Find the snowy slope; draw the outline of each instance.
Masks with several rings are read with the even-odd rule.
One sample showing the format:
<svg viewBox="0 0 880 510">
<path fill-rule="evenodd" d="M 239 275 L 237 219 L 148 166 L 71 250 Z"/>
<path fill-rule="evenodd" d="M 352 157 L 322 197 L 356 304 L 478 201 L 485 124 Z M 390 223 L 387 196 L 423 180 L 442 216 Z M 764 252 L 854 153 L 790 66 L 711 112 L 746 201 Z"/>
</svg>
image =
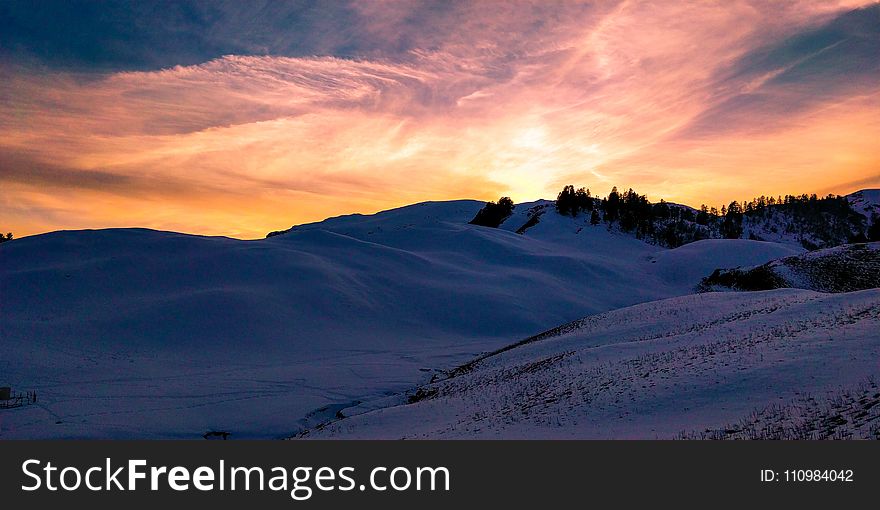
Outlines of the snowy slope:
<svg viewBox="0 0 880 510">
<path fill-rule="evenodd" d="M 880 189 L 866 189 L 845 196 L 856 215 L 850 218 L 841 216 L 826 215 L 823 222 L 815 224 L 795 218 L 774 206 L 770 206 L 765 215 L 745 216 L 743 223 L 742 238 L 752 238 L 801 247 L 805 245 L 813 248 L 829 248 L 842 244 L 864 240 L 865 229 L 871 225 L 873 214 L 880 214 Z"/>
<path fill-rule="evenodd" d="M 675 249 L 660 252 L 651 261 L 656 264 L 655 272 L 667 282 L 683 285 L 691 284 L 710 274 L 717 268 L 759 265 L 769 260 L 804 253 L 804 248 L 785 244 L 739 239 L 707 239 L 688 244 Z"/>
<path fill-rule="evenodd" d="M 483 204 L 471 200 L 418 204 L 369 216 L 352 215 L 303 226 L 265 240 L 245 241 L 134 229 L 58 232 L 15 240 L 0 246 L 0 384 L 40 394 L 38 405 L 0 412 L 0 437 L 197 437 L 209 430 L 229 430 L 236 437 L 280 437 L 333 416 L 340 409 L 360 404 L 361 410 L 382 405 L 382 399 L 428 380 L 436 369 L 448 368 L 509 342 L 584 315 L 690 292 L 700 279 L 686 251 L 668 251 L 606 229 L 552 213 L 523 236 L 505 228 L 493 229 L 466 224 Z M 750 249 L 736 249 L 722 265 L 759 263 L 782 256 L 770 248 L 757 257 Z"/>
<path fill-rule="evenodd" d="M 785 280 L 789 287 L 808 289 L 823 292 L 843 292 L 880 287 L 880 242 L 847 245 L 810 252 L 796 257 L 790 257 L 768 263 L 771 268 Z"/>
<path fill-rule="evenodd" d="M 880 289 L 843 294 L 822 294 L 798 289 L 748 293 L 710 293 L 661 300 L 587 317 L 551 334 L 488 357 L 431 384 L 424 385 L 388 407 L 338 420 L 307 432 L 306 438 L 647 438 L 699 437 L 704 430 L 716 431 L 710 437 L 737 433 L 729 424 L 765 419 L 774 412 L 770 425 L 787 421 L 781 434 L 765 433 L 765 437 L 880 437 L 875 423 L 880 417 L 877 383 L 880 378 Z M 812 419 L 821 429 L 810 430 L 779 409 L 801 408 L 804 402 L 815 404 Z M 843 411 L 838 404 L 853 394 L 858 394 Z"/>
<path fill-rule="evenodd" d="M 818 250 L 774 260 L 766 263 L 749 267 L 719 269 L 703 279 L 700 285 L 700 290 L 768 290 L 778 288 L 796 288 L 826 292 L 847 292 L 880 287 L 880 242 L 853 244 Z"/>
<path fill-rule="evenodd" d="M 869 223 L 875 214 L 880 216 L 880 189 L 867 189 L 858 191 L 847 196 L 852 208 L 866 217 Z"/>
</svg>

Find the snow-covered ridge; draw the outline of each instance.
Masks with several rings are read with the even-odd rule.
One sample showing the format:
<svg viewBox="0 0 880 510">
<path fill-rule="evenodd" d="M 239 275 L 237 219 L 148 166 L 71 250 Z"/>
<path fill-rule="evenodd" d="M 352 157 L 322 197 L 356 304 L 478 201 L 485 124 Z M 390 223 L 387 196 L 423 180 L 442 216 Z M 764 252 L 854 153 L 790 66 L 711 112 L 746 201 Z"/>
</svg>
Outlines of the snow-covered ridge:
<svg viewBox="0 0 880 510">
<path fill-rule="evenodd" d="M 716 270 L 701 281 L 700 288 L 704 290 L 716 290 L 724 288 L 739 290 L 767 290 L 777 288 L 796 288 L 828 292 L 847 292 L 880 287 L 880 242 L 845 245 L 821 250 L 817 250 L 749 267 Z"/>
<path fill-rule="evenodd" d="M 410 392 L 409 401 L 335 421 L 309 431 L 302 437 L 337 438 L 664 438 L 699 435 L 690 431 L 712 430 L 747 419 L 780 402 L 796 402 L 802 396 L 860 388 L 880 375 L 877 363 L 880 350 L 880 288 L 853 293 L 827 294 L 796 290 L 743 293 L 710 293 L 673 298 L 639 305 L 584 318 L 546 336 L 484 358 L 459 371 Z M 820 421 L 827 426 L 816 437 L 870 436 L 875 433 L 860 413 Z M 823 403 L 807 418 L 818 421 L 824 409 L 835 409 Z"/>
<path fill-rule="evenodd" d="M 872 222 L 875 215 L 880 216 L 880 189 L 865 189 L 846 195 L 851 205 L 856 211 L 865 216 L 868 220 Z"/>
<path fill-rule="evenodd" d="M 555 223 L 560 223 L 560 217 L 567 219 L 561 223 L 585 226 L 596 222 L 618 232 L 625 230 L 627 234 L 653 244 L 674 247 L 705 239 L 735 238 L 774 242 L 809 249 L 826 248 L 848 243 L 876 240 L 879 233 L 871 230 L 875 213 L 880 211 L 880 190 L 863 190 L 844 197 L 786 197 L 783 202 L 771 203 L 764 197 L 740 208 L 745 208 L 735 228 L 725 226 L 725 216 L 700 212 L 690 207 L 666 202 L 646 204 L 630 211 L 637 217 L 628 223 L 641 225 L 636 228 L 632 225 L 624 229 L 622 220 L 607 221 L 604 202 L 595 197 L 591 201 L 593 210 L 579 210 L 572 219 L 568 214 L 555 214 L 555 201 L 543 200 L 519 204 L 511 215 L 504 220 L 500 228 L 531 236 L 541 222 L 555 217 Z"/>
</svg>

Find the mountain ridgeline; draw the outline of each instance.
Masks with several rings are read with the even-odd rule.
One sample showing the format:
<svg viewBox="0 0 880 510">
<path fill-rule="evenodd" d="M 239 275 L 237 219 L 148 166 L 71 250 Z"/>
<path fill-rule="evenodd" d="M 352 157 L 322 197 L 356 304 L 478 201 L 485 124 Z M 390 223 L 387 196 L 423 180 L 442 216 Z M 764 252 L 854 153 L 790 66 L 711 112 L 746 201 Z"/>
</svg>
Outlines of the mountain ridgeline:
<svg viewBox="0 0 880 510">
<path fill-rule="evenodd" d="M 615 186 L 606 197 L 593 196 L 588 189 L 566 185 L 552 204 L 532 206 L 529 210 L 526 222 L 514 230 L 521 235 L 540 221 L 540 217 L 549 211 L 575 219 L 594 227 L 603 224 L 609 229 L 631 234 L 637 238 L 652 244 L 673 248 L 704 239 L 746 239 L 797 244 L 809 250 L 832 247 L 844 244 L 880 240 L 880 223 L 876 210 L 858 210 L 852 197 L 860 197 L 862 192 L 848 196 L 830 195 L 819 197 L 815 194 L 810 195 L 762 196 L 743 202 L 734 201 L 720 209 L 703 205 L 699 210 L 661 200 L 654 204 L 631 188 L 621 193 Z M 491 227 L 498 227 L 511 217 L 515 206 L 510 198 L 504 196 L 498 203 L 488 202 L 469 223 Z"/>
</svg>

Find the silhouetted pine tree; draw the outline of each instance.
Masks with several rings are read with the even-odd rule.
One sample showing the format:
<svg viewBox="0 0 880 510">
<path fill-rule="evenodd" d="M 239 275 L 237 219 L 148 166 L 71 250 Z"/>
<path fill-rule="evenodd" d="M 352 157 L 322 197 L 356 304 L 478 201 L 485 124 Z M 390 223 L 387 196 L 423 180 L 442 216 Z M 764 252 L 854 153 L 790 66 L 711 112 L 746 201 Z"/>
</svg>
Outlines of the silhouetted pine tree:
<svg viewBox="0 0 880 510">
<path fill-rule="evenodd" d="M 577 196 L 573 185 L 566 185 L 558 195 L 555 203 L 556 209 L 559 214 L 565 215 L 576 216 L 577 212 Z"/>
<path fill-rule="evenodd" d="M 612 223 L 617 221 L 619 217 L 620 205 L 621 202 L 620 195 L 616 186 L 615 185 L 604 203 L 604 220 L 609 223 Z"/>
<path fill-rule="evenodd" d="M 739 239 L 742 235 L 743 229 L 742 225 L 743 215 L 743 210 L 739 203 L 732 201 L 723 214 L 724 218 L 720 227 L 721 236 L 728 239 Z"/>
<path fill-rule="evenodd" d="M 497 228 L 506 219 L 511 215 L 515 206 L 512 200 L 508 197 L 501 197 L 497 203 L 490 201 L 483 207 L 469 223 L 482 226 Z"/>
<path fill-rule="evenodd" d="M 880 241 L 880 217 L 876 214 L 872 214 L 872 222 L 871 226 L 867 230 L 866 236 L 869 241 Z"/>
</svg>

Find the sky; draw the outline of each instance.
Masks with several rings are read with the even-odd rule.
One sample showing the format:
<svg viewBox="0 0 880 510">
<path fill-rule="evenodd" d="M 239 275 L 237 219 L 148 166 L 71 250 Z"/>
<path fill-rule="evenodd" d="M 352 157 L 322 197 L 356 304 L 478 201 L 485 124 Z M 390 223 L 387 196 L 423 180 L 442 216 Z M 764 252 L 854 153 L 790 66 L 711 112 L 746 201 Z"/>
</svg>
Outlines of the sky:
<svg viewBox="0 0 880 510">
<path fill-rule="evenodd" d="M 426 200 L 513 198 L 517 202 L 553 197 L 566 184 L 589 187 L 594 195 L 606 195 L 612 186 L 635 189 L 652 200 L 715 206 L 760 195 L 845 193 L 880 185 L 880 2 L 864 0 L 679 2 L 571 1 L 154 1 L 4 0 L 0 7 L 0 228 L 19 237 L 53 230 L 136 226 L 210 235 L 258 239 L 270 231 L 346 213 L 369 213 Z"/>
</svg>

